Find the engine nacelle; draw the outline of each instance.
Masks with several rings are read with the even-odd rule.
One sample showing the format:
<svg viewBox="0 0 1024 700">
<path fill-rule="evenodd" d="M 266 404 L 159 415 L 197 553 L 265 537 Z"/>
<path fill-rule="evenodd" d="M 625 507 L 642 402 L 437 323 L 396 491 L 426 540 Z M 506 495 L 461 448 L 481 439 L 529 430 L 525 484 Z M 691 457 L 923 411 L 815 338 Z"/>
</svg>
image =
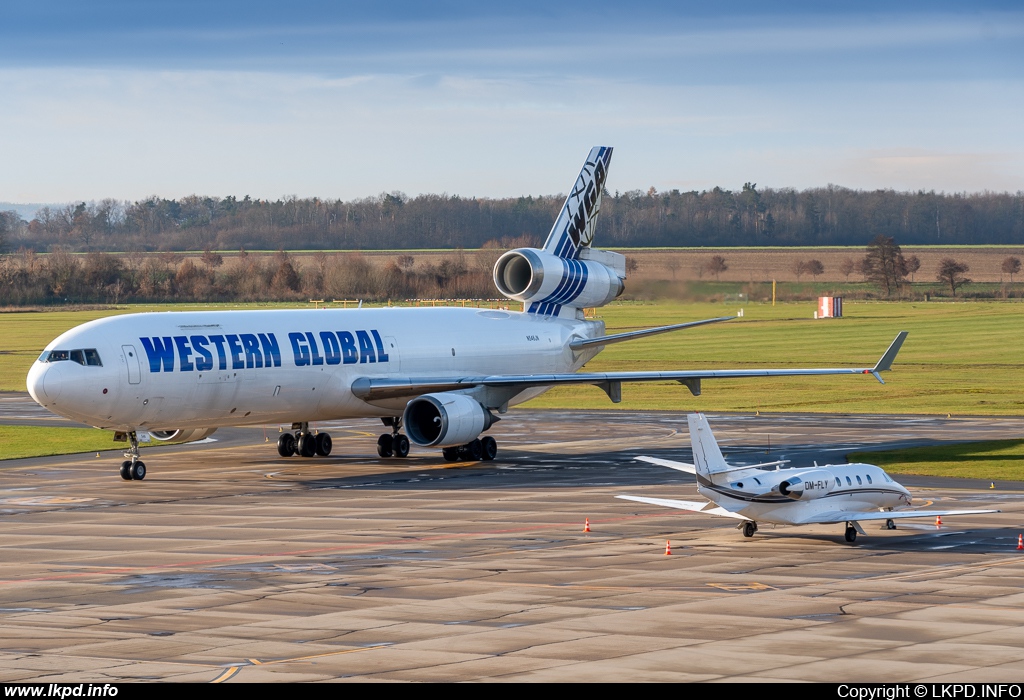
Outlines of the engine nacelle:
<svg viewBox="0 0 1024 700">
<path fill-rule="evenodd" d="M 603 306 L 618 297 L 624 291 L 625 266 L 624 257 L 618 254 L 586 248 L 580 250 L 580 259 L 564 259 L 538 249 L 522 248 L 506 252 L 496 262 L 493 273 L 495 285 L 503 295 L 519 301 L 557 304 L 578 308 Z"/>
<path fill-rule="evenodd" d="M 781 482 L 778 486 L 779 493 L 794 500 L 807 501 L 823 497 L 831 492 L 834 481 L 830 472 L 812 472 L 789 478 Z"/>
<path fill-rule="evenodd" d="M 404 412 L 403 423 L 410 440 L 420 446 L 449 447 L 463 445 L 472 441 L 491 426 L 497 419 L 484 408 L 478 401 L 467 395 L 444 392 L 423 395 L 409 402 Z"/>
<path fill-rule="evenodd" d="M 218 428 L 201 428 L 199 429 L 181 429 L 170 431 L 149 431 L 150 436 L 155 440 L 160 442 L 175 443 L 184 443 L 196 441 L 207 438 L 215 432 Z"/>
</svg>

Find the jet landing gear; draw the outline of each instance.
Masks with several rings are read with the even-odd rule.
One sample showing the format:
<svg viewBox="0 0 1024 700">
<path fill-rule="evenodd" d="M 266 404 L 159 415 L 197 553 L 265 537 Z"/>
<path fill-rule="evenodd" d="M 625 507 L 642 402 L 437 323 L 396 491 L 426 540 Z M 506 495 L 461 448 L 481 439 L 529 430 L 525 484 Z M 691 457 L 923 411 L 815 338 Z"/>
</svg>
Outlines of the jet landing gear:
<svg viewBox="0 0 1024 700">
<path fill-rule="evenodd" d="M 289 432 L 283 433 L 279 438 L 277 444 L 278 454 L 283 457 L 289 457 L 295 454 L 305 457 L 321 456 L 326 457 L 332 452 L 332 439 L 327 432 L 310 433 L 308 422 L 292 423 L 292 430 L 297 431 L 293 434 Z"/>
<path fill-rule="evenodd" d="M 135 431 L 127 432 L 127 437 L 130 445 L 129 449 L 124 453 L 125 460 L 120 467 L 120 475 L 122 479 L 127 481 L 134 480 L 143 480 L 146 475 L 146 466 L 139 458 L 139 449 L 137 435 Z"/>
<path fill-rule="evenodd" d="M 402 417 L 389 417 L 380 419 L 384 425 L 392 427 L 392 434 L 385 433 L 380 435 L 377 442 L 377 453 L 382 458 L 394 457 L 403 458 L 408 456 L 410 449 L 410 443 L 408 437 L 401 433 L 402 423 Z"/>
<path fill-rule="evenodd" d="M 744 537 L 749 538 L 753 537 L 753 536 L 758 529 L 757 524 L 753 521 L 746 521 L 740 525 Z"/>
<path fill-rule="evenodd" d="M 489 461 L 495 459 L 497 452 L 497 445 L 494 437 L 487 436 L 475 439 L 466 445 L 443 448 L 442 454 L 446 462 L 467 461 Z"/>
<path fill-rule="evenodd" d="M 857 534 L 857 530 L 853 524 L 849 522 L 847 523 L 844 535 L 847 542 L 852 543 L 856 541 Z"/>
</svg>

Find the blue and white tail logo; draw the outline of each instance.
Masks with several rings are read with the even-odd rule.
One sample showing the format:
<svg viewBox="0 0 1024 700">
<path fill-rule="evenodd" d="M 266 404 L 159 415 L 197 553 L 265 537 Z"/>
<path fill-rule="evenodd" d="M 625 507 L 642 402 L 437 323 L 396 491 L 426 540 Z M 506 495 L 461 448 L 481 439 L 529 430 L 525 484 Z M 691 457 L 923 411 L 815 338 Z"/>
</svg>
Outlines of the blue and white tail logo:
<svg viewBox="0 0 1024 700">
<path fill-rule="evenodd" d="M 592 242 L 613 148 L 609 147 L 593 147 L 571 190 L 547 239 L 543 249 L 563 259 L 573 260 L 577 258 L 579 249 L 590 247 Z"/>
</svg>

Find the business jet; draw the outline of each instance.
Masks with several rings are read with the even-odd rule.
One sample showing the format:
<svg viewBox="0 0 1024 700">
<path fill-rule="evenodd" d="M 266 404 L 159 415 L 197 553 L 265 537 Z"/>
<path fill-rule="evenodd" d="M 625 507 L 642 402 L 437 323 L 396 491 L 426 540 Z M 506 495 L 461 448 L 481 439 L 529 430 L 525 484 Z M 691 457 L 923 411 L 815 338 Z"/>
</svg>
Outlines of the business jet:
<svg viewBox="0 0 1024 700">
<path fill-rule="evenodd" d="M 281 457 L 329 455 L 333 447 L 329 433 L 309 429 L 314 422 L 376 416 L 389 429 L 376 440 L 379 457 L 407 457 L 411 445 L 440 448 L 445 460 L 495 459 L 498 443 L 485 433 L 509 408 L 562 384 L 598 385 L 614 403 L 620 401 L 622 382 L 678 381 L 697 397 L 703 379 L 870 373 L 881 382 L 880 373 L 889 369 L 907 333 L 900 333 L 877 363 L 871 368 L 718 370 L 584 373 L 578 371 L 607 345 L 730 319 L 722 317 L 607 335 L 602 321 L 585 319 L 584 308 L 604 306 L 622 293 L 626 276 L 625 256 L 591 247 L 613 149 L 598 146 L 591 151 L 542 248 L 520 248 L 503 253 L 493 268 L 494 283 L 504 296 L 523 303 L 523 312 L 458 308 L 406 308 L 165 312 L 120 315 L 92 321 L 67 331 L 48 344 L 28 373 L 27 387 L 36 402 L 59 415 L 114 432 L 114 440 L 129 443 L 119 474 L 126 480 L 143 480 L 147 468 L 139 458 L 139 434 L 167 443 L 203 440 L 221 426 L 291 424 L 276 443 Z"/>
<path fill-rule="evenodd" d="M 859 521 L 884 520 L 886 529 L 896 529 L 895 520 L 900 519 L 995 513 L 999 510 L 910 510 L 912 498 L 910 492 L 877 466 L 861 463 L 815 466 L 811 468 L 784 468 L 785 460 L 746 466 L 734 466 L 727 464 L 704 414 L 689 414 L 688 421 L 694 464 L 644 456 L 636 457 L 639 460 L 696 475 L 698 493 L 709 498 L 711 502 L 686 501 L 626 495 L 617 498 L 653 505 L 736 519 L 744 537 L 752 537 L 758 528 L 758 522 L 787 525 L 845 523 L 845 541 L 854 543 L 858 533 L 865 534 Z"/>
</svg>

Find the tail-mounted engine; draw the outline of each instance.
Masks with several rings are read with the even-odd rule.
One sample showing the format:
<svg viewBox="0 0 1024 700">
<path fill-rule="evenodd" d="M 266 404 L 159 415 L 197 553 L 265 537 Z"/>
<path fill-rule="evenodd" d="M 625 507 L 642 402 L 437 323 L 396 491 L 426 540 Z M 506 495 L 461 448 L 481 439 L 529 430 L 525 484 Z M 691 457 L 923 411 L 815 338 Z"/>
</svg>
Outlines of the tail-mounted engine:
<svg viewBox="0 0 1024 700">
<path fill-rule="evenodd" d="M 813 500 L 825 496 L 832 491 L 833 478 L 830 472 L 812 472 L 789 478 L 781 482 L 778 486 L 779 493 L 794 500 L 803 501 Z"/>
<path fill-rule="evenodd" d="M 498 259 L 493 272 L 495 285 L 502 294 L 512 299 L 530 304 L 529 312 L 557 314 L 560 307 L 581 308 L 603 306 L 617 297 L 624 291 L 625 257 L 616 253 L 588 248 L 581 248 L 576 259 L 563 258 L 541 250 L 530 248 L 522 248 L 506 252 Z"/>
<path fill-rule="evenodd" d="M 476 400 L 464 394 L 446 393 L 434 393 L 420 396 L 408 403 L 404 413 L 403 420 L 409 439 L 420 446 L 430 446 L 447 447 L 467 444 L 476 438 L 498 420 Z"/>
<path fill-rule="evenodd" d="M 204 439 L 213 434 L 217 428 L 201 428 L 199 429 L 183 429 L 163 431 L 150 431 L 149 433 L 152 438 L 160 442 L 175 443 L 183 443 L 196 441 Z"/>
</svg>

